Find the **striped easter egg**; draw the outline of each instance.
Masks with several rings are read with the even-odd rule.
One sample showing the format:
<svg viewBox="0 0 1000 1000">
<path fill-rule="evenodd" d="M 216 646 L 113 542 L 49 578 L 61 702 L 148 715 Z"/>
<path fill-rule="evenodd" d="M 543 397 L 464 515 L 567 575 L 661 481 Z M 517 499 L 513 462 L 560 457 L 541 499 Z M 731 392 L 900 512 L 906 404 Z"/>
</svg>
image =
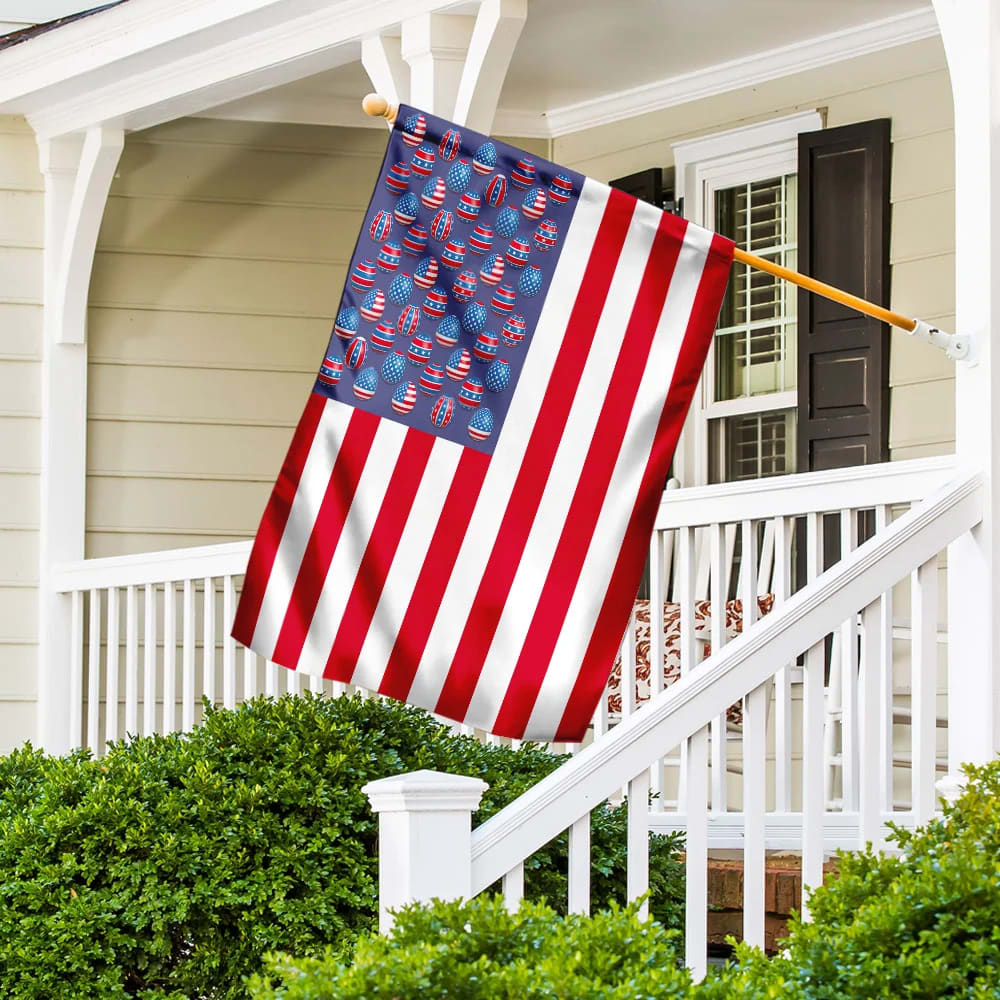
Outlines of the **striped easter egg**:
<svg viewBox="0 0 1000 1000">
<path fill-rule="evenodd" d="M 375 278 L 377 273 L 374 261 L 366 257 L 356 265 L 351 275 L 351 285 L 359 293 L 367 292 L 374 287 Z"/>
<path fill-rule="evenodd" d="M 444 380 L 444 371 L 440 365 L 432 362 L 425 367 L 418 381 L 418 390 L 425 395 L 431 395 L 440 390 Z"/>
<path fill-rule="evenodd" d="M 452 347 L 458 342 L 461 326 L 458 317 L 452 314 L 448 314 L 442 321 L 438 327 L 435 336 L 436 341 L 443 347 Z"/>
<path fill-rule="evenodd" d="M 558 228 L 555 222 L 551 219 L 546 219 L 536 227 L 534 234 L 534 242 L 539 251 L 544 252 L 550 250 L 556 245 L 558 237 Z"/>
<path fill-rule="evenodd" d="M 413 285 L 411 277 L 408 273 L 400 272 L 395 275 L 389 285 L 388 290 L 388 297 L 389 301 L 397 305 L 404 305 L 407 301 L 412 293 Z"/>
<path fill-rule="evenodd" d="M 463 193 L 455 209 L 456 215 L 460 220 L 467 223 L 471 223 L 475 222 L 479 215 L 481 207 L 481 197 L 477 192 L 469 190 Z"/>
<path fill-rule="evenodd" d="M 394 344 L 395 338 L 395 330 L 391 323 L 384 321 L 380 321 L 376 326 L 370 337 L 370 345 L 373 351 L 380 353 L 385 353 L 391 350 Z"/>
<path fill-rule="evenodd" d="M 453 224 L 453 215 L 451 211 L 444 209 L 439 209 L 433 219 L 431 225 L 431 234 L 435 240 L 442 242 L 446 242 L 451 232 Z"/>
<path fill-rule="evenodd" d="M 478 173 L 482 175 L 488 174 L 496 167 L 497 161 L 497 151 L 495 145 L 490 141 L 486 141 L 479 147 L 474 155 L 473 164 L 473 169 Z"/>
<path fill-rule="evenodd" d="M 386 188 L 393 194 L 401 194 L 407 190 L 410 178 L 410 167 L 403 161 L 398 161 L 391 167 L 386 176 L 385 181 Z"/>
<path fill-rule="evenodd" d="M 492 207 L 497 207 L 501 205 L 505 199 L 507 190 L 507 180 L 505 175 L 501 173 L 497 173 L 488 183 L 484 192 L 485 202 Z"/>
<path fill-rule="evenodd" d="M 360 311 L 362 319 L 368 322 L 376 322 L 381 318 L 384 311 L 386 299 L 385 293 L 380 289 L 374 289 L 365 295 Z"/>
<path fill-rule="evenodd" d="M 493 361 L 498 351 L 499 343 L 497 335 L 491 331 L 487 330 L 483 330 L 477 337 L 472 353 L 475 360 L 481 363 L 488 364 Z"/>
<path fill-rule="evenodd" d="M 475 297 L 477 285 L 477 279 L 475 273 L 470 270 L 463 270 L 456 278 L 451 290 L 454 298 L 461 303 L 469 302 Z"/>
<path fill-rule="evenodd" d="M 376 261 L 378 268 L 384 271 L 389 272 L 394 271 L 399 265 L 402 255 L 402 247 L 398 242 L 392 241 L 388 241 L 383 244 L 378 253 Z"/>
<path fill-rule="evenodd" d="M 407 117 L 403 124 L 401 131 L 401 135 L 403 140 L 407 145 L 415 147 L 421 143 L 426 133 L 427 123 L 423 114 L 415 113 Z"/>
<path fill-rule="evenodd" d="M 460 159 L 451 165 L 446 176 L 446 183 L 449 190 L 455 193 L 461 193 L 467 189 L 471 176 L 471 171 L 468 160 Z"/>
<path fill-rule="evenodd" d="M 433 349 L 432 341 L 421 335 L 414 337 L 407 351 L 407 359 L 411 364 L 424 367 L 430 359 Z"/>
<path fill-rule="evenodd" d="M 418 223 L 411 226 L 403 240 L 403 249 L 405 253 L 411 256 L 418 257 L 423 254 L 427 246 L 427 242 L 428 236 L 426 228 Z"/>
<path fill-rule="evenodd" d="M 504 259 L 500 254 L 496 253 L 487 256 L 480 270 L 480 276 L 484 282 L 490 285 L 496 285 L 502 280 L 505 268 Z"/>
<path fill-rule="evenodd" d="M 371 399 L 377 389 L 378 379 L 374 368 L 369 367 L 362 370 L 355 379 L 353 387 L 353 391 L 357 397 L 363 400 Z"/>
<path fill-rule="evenodd" d="M 416 150 L 411 159 L 411 168 L 414 176 L 429 177 L 432 171 L 435 160 L 435 151 L 429 144 L 423 144 Z"/>
<path fill-rule="evenodd" d="M 402 336 L 408 338 L 413 336 L 419 330 L 420 316 L 419 308 L 415 305 L 407 305 L 403 310 L 397 322 L 396 327 L 397 332 Z"/>
<path fill-rule="evenodd" d="M 317 377 L 319 381 L 325 384 L 333 386 L 337 384 L 342 376 L 343 368 L 343 359 L 335 354 L 328 354 L 325 358 L 321 366 Z"/>
<path fill-rule="evenodd" d="M 559 173 L 552 180 L 549 187 L 549 194 L 551 198 L 556 204 L 563 205 L 567 203 L 572 195 L 573 191 L 572 180 L 564 173 Z"/>
<path fill-rule="evenodd" d="M 480 408 L 473 415 L 468 425 L 468 432 L 470 437 L 477 442 L 481 442 L 487 440 L 492 434 L 494 427 L 494 421 L 491 411 L 487 408 Z"/>
<path fill-rule="evenodd" d="M 518 288 L 521 294 L 527 297 L 531 297 L 537 294 L 541 289 L 543 281 L 543 274 L 540 268 L 535 265 L 530 265 L 525 268 L 520 277 L 518 284 Z"/>
<path fill-rule="evenodd" d="M 408 414 L 413 408 L 416 401 L 417 393 L 416 385 L 412 382 L 408 381 L 399 385 L 394 391 L 391 398 L 391 405 L 394 411 L 400 414 Z"/>
<path fill-rule="evenodd" d="M 385 358 L 381 368 L 381 376 L 383 380 L 389 384 L 396 384 L 404 376 L 406 369 L 406 361 L 405 356 L 401 351 L 397 351 Z"/>
<path fill-rule="evenodd" d="M 534 182 L 536 168 L 532 159 L 528 157 L 521 158 L 511 172 L 511 182 L 516 188 L 523 189 L 529 188 Z"/>
<path fill-rule="evenodd" d="M 421 259 L 414 269 L 413 280 L 416 285 L 422 289 L 427 289 L 433 286 L 437 278 L 439 271 L 439 267 L 437 259 L 433 256 L 429 255 Z"/>
<path fill-rule="evenodd" d="M 461 405 L 469 409 L 474 409 L 478 407 L 482 401 L 484 393 L 484 389 L 482 381 L 475 377 L 471 377 L 466 379 L 460 388 L 458 394 L 458 400 Z"/>
<path fill-rule="evenodd" d="M 445 266 L 451 269 L 456 269 L 460 267 L 464 261 L 466 250 L 465 243 L 461 240 L 453 239 L 448 241 L 447 245 L 441 254 L 441 263 Z"/>
<path fill-rule="evenodd" d="M 501 330 L 501 336 L 505 344 L 511 347 L 515 347 L 522 342 L 526 334 L 526 323 L 523 316 L 515 313 L 506 320 Z"/>
<path fill-rule="evenodd" d="M 419 212 L 420 203 L 416 196 L 411 192 L 405 192 L 397 201 L 393 210 L 393 215 L 396 221 L 402 225 L 411 225 L 416 219 Z"/>
<path fill-rule="evenodd" d="M 439 146 L 439 152 L 442 159 L 448 161 L 454 160 L 460 150 L 461 144 L 461 133 L 454 129 L 447 129 L 442 137 Z"/>
<path fill-rule="evenodd" d="M 442 429 L 448 426 L 455 412 L 455 401 L 453 397 L 446 395 L 441 395 L 436 401 L 431 409 L 430 416 L 431 421 L 435 427 Z"/>
<path fill-rule="evenodd" d="M 511 313 L 516 299 L 516 295 L 513 288 L 508 285 L 500 285 L 496 290 L 491 301 L 491 309 L 498 315 L 505 316 Z"/>
<path fill-rule="evenodd" d="M 534 186 L 526 193 L 522 203 L 522 210 L 525 216 L 533 221 L 540 219 L 545 210 L 547 202 L 547 198 L 545 190 L 542 187 Z"/>
<path fill-rule="evenodd" d="M 359 314 L 356 308 L 348 306 L 341 309 L 337 316 L 334 326 L 334 333 L 342 339 L 349 340 L 356 334 L 359 324 Z"/>
<path fill-rule="evenodd" d="M 370 238 L 375 242 L 383 242 L 389 235 L 392 228 L 392 216 L 388 211 L 382 210 L 378 210 L 373 217 L 368 230 Z"/>
<path fill-rule="evenodd" d="M 448 377 L 454 380 L 460 381 L 466 378 L 471 367 L 471 355 L 469 351 L 463 347 L 452 352 L 448 359 L 445 371 Z"/>
<path fill-rule="evenodd" d="M 435 287 L 426 296 L 423 303 L 423 311 L 425 315 L 434 320 L 439 320 L 444 316 L 447 304 L 447 294 L 443 288 Z"/>
<path fill-rule="evenodd" d="M 434 176 L 425 183 L 421 195 L 421 202 L 423 206 L 429 210 L 435 210 L 441 206 L 444 200 L 446 193 L 446 188 L 444 180 L 439 176 Z"/>
<path fill-rule="evenodd" d="M 485 379 L 485 388 L 489 391 L 497 393 L 501 392 L 509 386 L 511 378 L 511 371 L 509 363 L 504 359 L 497 359 L 491 363 L 487 369 Z"/>
<path fill-rule="evenodd" d="M 488 253 L 492 247 L 493 241 L 493 232 L 491 227 L 485 222 L 480 222 L 474 229 L 469 239 L 469 247 L 470 251 L 476 254 L 481 255 Z"/>
<path fill-rule="evenodd" d="M 494 227 L 497 234 L 503 238 L 508 238 L 512 237 L 517 233 L 520 223 L 520 219 L 516 210 L 510 206 L 505 206 L 498 213 L 494 221 Z"/>
<path fill-rule="evenodd" d="M 505 258 L 508 264 L 517 269 L 523 268 L 527 263 L 529 259 L 531 251 L 531 247 L 527 241 L 519 236 L 516 236 L 510 243 L 505 254 Z"/>
<path fill-rule="evenodd" d="M 345 361 L 348 367 L 355 370 L 360 368 L 364 361 L 367 354 L 367 343 L 365 338 L 361 336 L 356 336 L 351 341 L 345 353 Z"/>
<path fill-rule="evenodd" d="M 484 329 L 487 321 L 487 314 L 486 307 L 482 302 L 476 301 L 469 305 L 464 312 L 462 319 L 462 326 L 465 331 L 470 334 L 477 334 Z"/>
</svg>

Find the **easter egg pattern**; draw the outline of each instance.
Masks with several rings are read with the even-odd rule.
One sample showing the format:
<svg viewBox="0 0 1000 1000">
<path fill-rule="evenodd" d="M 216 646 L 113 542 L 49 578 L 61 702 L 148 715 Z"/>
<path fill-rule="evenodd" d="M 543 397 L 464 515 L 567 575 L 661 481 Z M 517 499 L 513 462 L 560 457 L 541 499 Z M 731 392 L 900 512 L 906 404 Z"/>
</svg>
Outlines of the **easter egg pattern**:
<svg viewBox="0 0 1000 1000">
<path fill-rule="evenodd" d="M 564 173 L 558 173 L 552 180 L 549 187 L 549 195 L 554 202 L 559 205 L 565 205 L 569 200 L 573 191 L 572 180 Z"/>
<path fill-rule="evenodd" d="M 419 329 L 420 317 L 420 311 L 417 306 L 412 304 L 406 306 L 401 313 L 396 326 L 397 331 L 401 336 L 409 338 L 415 334 Z"/>
<path fill-rule="evenodd" d="M 434 404 L 431 410 L 430 417 L 431 421 L 436 427 L 441 428 L 447 427 L 451 420 L 455 409 L 455 401 L 453 397 L 445 395 L 441 395 Z"/>
<path fill-rule="evenodd" d="M 348 340 L 352 338 L 358 329 L 359 321 L 359 314 L 357 309 L 353 307 L 345 307 L 338 314 L 334 327 L 334 331 L 338 337 Z"/>
<path fill-rule="evenodd" d="M 399 385 L 394 391 L 391 398 L 391 405 L 393 410 L 400 414 L 407 414 L 412 410 L 417 398 L 417 391 L 415 383 L 411 382 L 406 382 Z"/>
<path fill-rule="evenodd" d="M 363 300 L 360 312 L 362 319 L 368 322 L 376 322 L 381 318 L 385 308 L 386 296 L 384 292 L 380 289 L 374 289 L 366 294 Z"/>
<path fill-rule="evenodd" d="M 390 169 L 387 173 L 385 180 L 385 185 L 391 194 L 400 194 L 406 191 L 408 187 L 410 178 L 410 169 L 408 164 L 403 161 L 397 161 Z"/>
<path fill-rule="evenodd" d="M 463 315 L 462 320 L 462 327 L 468 333 L 473 334 L 477 334 L 484 329 L 487 321 L 487 314 L 485 305 L 481 302 L 477 301 L 468 306 Z"/>
<path fill-rule="evenodd" d="M 415 284 L 422 289 L 427 289 L 433 286 L 438 276 L 439 268 L 437 259 L 433 256 L 426 256 L 419 261 L 414 270 L 413 279 Z"/>
<path fill-rule="evenodd" d="M 500 254 L 494 253 L 487 257 L 484 261 L 480 271 L 480 276 L 484 282 L 490 285 L 497 285 L 503 277 L 505 269 L 504 261 Z"/>
<path fill-rule="evenodd" d="M 351 284 L 355 291 L 362 293 L 367 291 L 373 288 L 375 279 L 377 273 L 374 261 L 369 258 L 365 258 L 357 264 L 352 272 L 351 279 Z"/>
<path fill-rule="evenodd" d="M 508 264 L 513 267 L 519 269 L 524 267 L 527 263 L 529 259 L 531 251 L 530 245 L 523 239 L 519 237 L 515 237 L 510 243 L 505 254 L 505 258 Z"/>
<path fill-rule="evenodd" d="M 478 217 L 481 207 L 481 197 L 476 191 L 467 191 L 460 198 L 455 211 L 458 218 L 462 221 L 468 223 L 473 223 Z"/>
<path fill-rule="evenodd" d="M 410 363 L 422 367 L 428 363 L 433 351 L 432 341 L 421 335 L 414 337 L 407 351 L 407 358 Z"/>
<path fill-rule="evenodd" d="M 454 160 L 461 148 L 461 136 L 460 132 L 454 129 L 449 129 L 444 132 L 439 145 L 439 152 L 442 159 L 448 161 Z"/>
<path fill-rule="evenodd" d="M 506 206 L 499 211 L 494 221 L 494 228 L 496 233 L 503 238 L 509 238 L 513 236 L 517 233 L 520 223 L 520 218 L 516 210 L 510 206 Z"/>
<path fill-rule="evenodd" d="M 459 404 L 469 409 L 473 409 L 479 406 L 483 400 L 484 389 L 482 381 L 474 377 L 468 377 L 459 389 L 458 398 Z"/>
<path fill-rule="evenodd" d="M 404 143 L 410 146 L 418 146 L 423 139 L 426 132 L 427 124 L 424 115 L 419 113 L 414 113 L 407 117 L 403 124 L 403 127 L 401 132 Z"/>
<path fill-rule="evenodd" d="M 388 297 L 389 301 L 397 305 L 402 305 L 406 303 L 412 292 L 413 283 L 409 273 L 401 272 L 394 276 L 388 287 Z"/>
<path fill-rule="evenodd" d="M 468 424 L 468 434 L 474 441 L 481 442 L 487 440 L 493 432 L 494 426 L 494 419 L 491 411 L 487 408 L 483 407 L 478 409 L 473 415 Z"/>
<path fill-rule="evenodd" d="M 476 294 L 477 280 L 475 273 L 470 270 L 463 270 L 456 278 L 452 288 L 452 296 L 459 302 L 465 303 L 471 301 Z"/>
<path fill-rule="evenodd" d="M 374 368 L 368 367 L 361 371 L 354 380 L 353 390 L 356 396 L 363 400 L 371 399 L 377 389 L 378 379 Z"/>
<path fill-rule="evenodd" d="M 497 164 L 497 151 L 495 146 L 491 141 L 486 141 L 475 151 L 473 162 L 473 167 L 476 172 L 482 175 L 490 174 Z"/>
<path fill-rule="evenodd" d="M 318 380 L 328 385 L 335 386 L 339 381 L 342 375 L 343 369 L 343 359 L 337 355 L 333 354 L 328 354 L 320 368 L 318 375 Z"/>
<path fill-rule="evenodd" d="M 471 367 L 471 354 L 467 349 L 462 348 L 454 351 L 449 357 L 445 371 L 449 378 L 460 381 L 466 377 Z"/>
<path fill-rule="evenodd" d="M 444 380 L 444 373 L 442 367 L 438 364 L 432 362 L 427 365 L 422 373 L 418 382 L 418 389 L 422 394 L 431 395 L 440 390 Z"/>
<path fill-rule="evenodd" d="M 446 183 L 449 190 L 455 193 L 461 193 L 467 189 L 471 176 L 471 171 L 468 160 L 460 159 L 450 166 L 446 178 Z"/>
<path fill-rule="evenodd" d="M 369 235 L 372 240 L 379 243 L 387 239 L 390 234 L 392 227 L 392 217 L 388 211 L 384 210 L 379 210 L 373 217 L 369 226 Z"/>
<path fill-rule="evenodd" d="M 447 241 L 452 229 L 454 219 L 451 210 L 440 209 L 433 218 L 430 231 L 433 238 L 439 242 L 443 242 Z"/>
<path fill-rule="evenodd" d="M 438 209 L 443 203 L 446 193 L 446 188 L 444 180 L 439 176 L 435 176 L 428 180 L 423 188 L 421 196 L 421 202 L 424 207 L 432 211 Z"/>
<path fill-rule="evenodd" d="M 402 225 L 411 225 L 416 219 L 419 212 L 420 205 L 418 200 L 413 193 L 407 192 L 397 200 L 393 213 L 395 220 Z"/>
<path fill-rule="evenodd" d="M 510 285 L 500 285 L 495 292 L 491 302 L 491 309 L 498 315 L 505 316 L 511 313 L 516 297 L 514 290 Z"/>
<path fill-rule="evenodd" d="M 535 185 L 526 194 L 522 203 L 522 210 L 526 217 L 532 220 L 537 220 L 541 217 L 545 210 L 547 202 L 547 197 L 544 189 Z"/>
<path fill-rule="evenodd" d="M 536 170 L 533 160 L 529 157 L 523 157 L 517 163 L 511 173 L 511 181 L 515 188 L 525 189 L 531 186 L 534 181 Z"/>
<path fill-rule="evenodd" d="M 558 228 L 555 222 L 551 219 L 546 219 L 536 227 L 534 235 L 534 242 L 539 251 L 545 252 L 555 247 L 558 237 Z"/>
<path fill-rule="evenodd" d="M 392 349 L 395 339 L 395 330 L 391 323 L 381 321 L 376 326 L 370 337 L 370 345 L 373 350 L 380 353 L 384 353 Z"/>
<path fill-rule="evenodd" d="M 401 352 L 397 351 L 386 358 L 383 363 L 381 369 L 381 376 L 383 380 L 389 384 L 394 384 L 400 381 L 406 370 L 406 362 L 405 355 Z"/>
<path fill-rule="evenodd" d="M 379 269 L 388 272 L 394 271 L 398 266 L 402 257 L 402 247 L 398 242 L 392 241 L 388 241 L 383 244 L 378 253 L 376 262 Z"/>
<path fill-rule="evenodd" d="M 452 314 L 447 314 L 438 327 L 435 336 L 437 343 L 443 347 L 452 347 L 458 342 L 461 326 L 458 317 Z"/>
<path fill-rule="evenodd" d="M 522 295 L 526 297 L 532 297 L 538 294 L 541 289 L 543 282 L 543 275 L 541 269 L 534 265 L 529 265 L 522 273 L 518 284 L 518 288 Z"/>
<path fill-rule="evenodd" d="M 428 236 L 426 228 L 419 223 L 411 226 L 403 240 L 403 249 L 406 254 L 416 257 L 420 256 L 426 248 Z"/>
<path fill-rule="evenodd" d="M 503 204 L 507 191 L 507 180 L 505 174 L 499 173 L 491 178 L 484 191 L 484 196 L 486 203 L 491 207 L 497 207 Z"/>
<path fill-rule="evenodd" d="M 477 362 L 487 364 L 493 361 L 497 353 L 499 345 L 499 340 L 496 334 L 489 330 L 483 330 L 477 337 L 473 350 L 473 357 Z"/>
<path fill-rule="evenodd" d="M 514 314 L 507 319 L 502 328 L 501 333 L 502 338 L 505 344 L 509 346 L 516 346 L 523 341 L 526 333 L 526 324 L 523 316 L 519 314 Z"/>
<path fill-rule="evenodd" d="M 479 223 L 473 231 L 469 239 L 469 247 L 470 251 L 476 254 L 481 255 L 488 253 L 492 247 L 493 239 L 493 232 L 491 227 L 487 224 L 483 223 Z"/>
<path fill-rule="evenodd" d="M 423 311 L 425 315 L 434 320 L 441 319 L 445 314 L 447 303 L 447 293 L 442 289 L 436 287 L 429 292 L 424 300 L 423 307 Z"/>
<path fill-rule="evenodd" d="M 435 151 L 429 144 L 423 144 L 416 150 L 411 160 L 411 167 L 412 171 L 415 176 L 426 177 L 430 176 L 435 160 Z"/>
<path fill-rule="evenodd" d="M 345 361 L 348 367 L 355 370 L 360 368 L 364 361 L 367 354 L 367 343 L 365 338 L 361 336 L 356 336 L 350 343 L 345 353 Z"/>
<path fill-rule="evenodd" d="M 504 359 L 498 359 L 490 364 L 486 371 L 485 382 L 486 389 L 492 392 L 497 393 L 504 391 L 510 385 L 511 371 L 509 363 Z"/>
<path fill-rule="evenodd" d="M 464 261 L 466 250 L 465 243 L 461 240 L 457 239 L 449 240 L 441 255 L 441 263 L 445 266 L 452 269 L 456 269 L 460 267 Z"/>
</svg>

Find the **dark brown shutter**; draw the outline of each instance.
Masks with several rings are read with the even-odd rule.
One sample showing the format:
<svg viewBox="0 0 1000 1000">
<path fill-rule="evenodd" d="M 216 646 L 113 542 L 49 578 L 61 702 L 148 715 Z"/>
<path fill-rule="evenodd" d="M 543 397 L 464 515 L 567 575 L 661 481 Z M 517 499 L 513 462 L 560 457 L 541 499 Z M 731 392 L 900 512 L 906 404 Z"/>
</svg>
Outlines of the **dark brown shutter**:
<svg viewBox="0 0 1000 1000">
<path fill-rule="evenodd" d="M 663 176 L 661 168 L 650 168 L 627 176 L 610 181 L 610 186 L 632 195 L 638 199 L 648 202 L 659 208 L 663 208 Z"/>
<path fill-rule="evenodd" d="M 881 305 L 889 305 L 890 163 L 890 119 L 882 119 L 799 135 L 799 205 L 798 214 L 799 270 Z M 889 328 L 842 305 L 800 290 L 798 294 L 798 471 L 838 468 L 888 460 L 888 388 Z"/>
</svg>

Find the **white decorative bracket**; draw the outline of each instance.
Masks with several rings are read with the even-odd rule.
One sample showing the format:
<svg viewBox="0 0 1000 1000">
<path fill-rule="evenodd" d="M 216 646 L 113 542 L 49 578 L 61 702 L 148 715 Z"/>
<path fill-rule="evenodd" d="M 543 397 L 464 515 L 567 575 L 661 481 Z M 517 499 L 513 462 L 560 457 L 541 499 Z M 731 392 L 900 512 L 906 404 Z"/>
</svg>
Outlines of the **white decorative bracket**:
<svg viewBox="0 0 1000 1000">
<path fill-rule="evenodd" d="M 945 332 L 921 320 L 916 319 L 914 329 L 908 332 L 910 336 L 930 344 L 944 351 L 950 360 L 955 361 L 964 360 L 972 364 L 976 363 L 974 357 L 970 357 L 970 337 Z"/>
<path fill-rule="evenodd" d="M 409 67 L 402 57 L 400 37 L 381 34 L 375 34 L 362 39 L 362 64 L 376 91 L 386 97 L 390 104 L 397 105 L 410 102 L 410 90 Z M 393 124 L 387 120 L 386 124 L 391 129 Z"/>
</svg>

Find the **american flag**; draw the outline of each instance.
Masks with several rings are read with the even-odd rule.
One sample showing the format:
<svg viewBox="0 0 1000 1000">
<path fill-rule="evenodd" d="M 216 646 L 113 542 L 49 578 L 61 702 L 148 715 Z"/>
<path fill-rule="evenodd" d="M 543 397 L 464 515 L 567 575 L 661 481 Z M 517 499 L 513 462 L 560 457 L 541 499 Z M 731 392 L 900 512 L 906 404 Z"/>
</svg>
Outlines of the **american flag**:
<svg viewBox="0 0 1000 1000">
<path fill-rule="evenodd" d="M 731 243 L 602 183 L 413 108 L 402 107 L 353 257 L 330 344 L 261 522 L 248 567 L 232 635 L 259 654 L 289 668 L 364 687 L 501 736 L 577 742 L 587 730 L 627 626 L 670 461 L 710 343 L 732 260 Z"/>
</svg>

